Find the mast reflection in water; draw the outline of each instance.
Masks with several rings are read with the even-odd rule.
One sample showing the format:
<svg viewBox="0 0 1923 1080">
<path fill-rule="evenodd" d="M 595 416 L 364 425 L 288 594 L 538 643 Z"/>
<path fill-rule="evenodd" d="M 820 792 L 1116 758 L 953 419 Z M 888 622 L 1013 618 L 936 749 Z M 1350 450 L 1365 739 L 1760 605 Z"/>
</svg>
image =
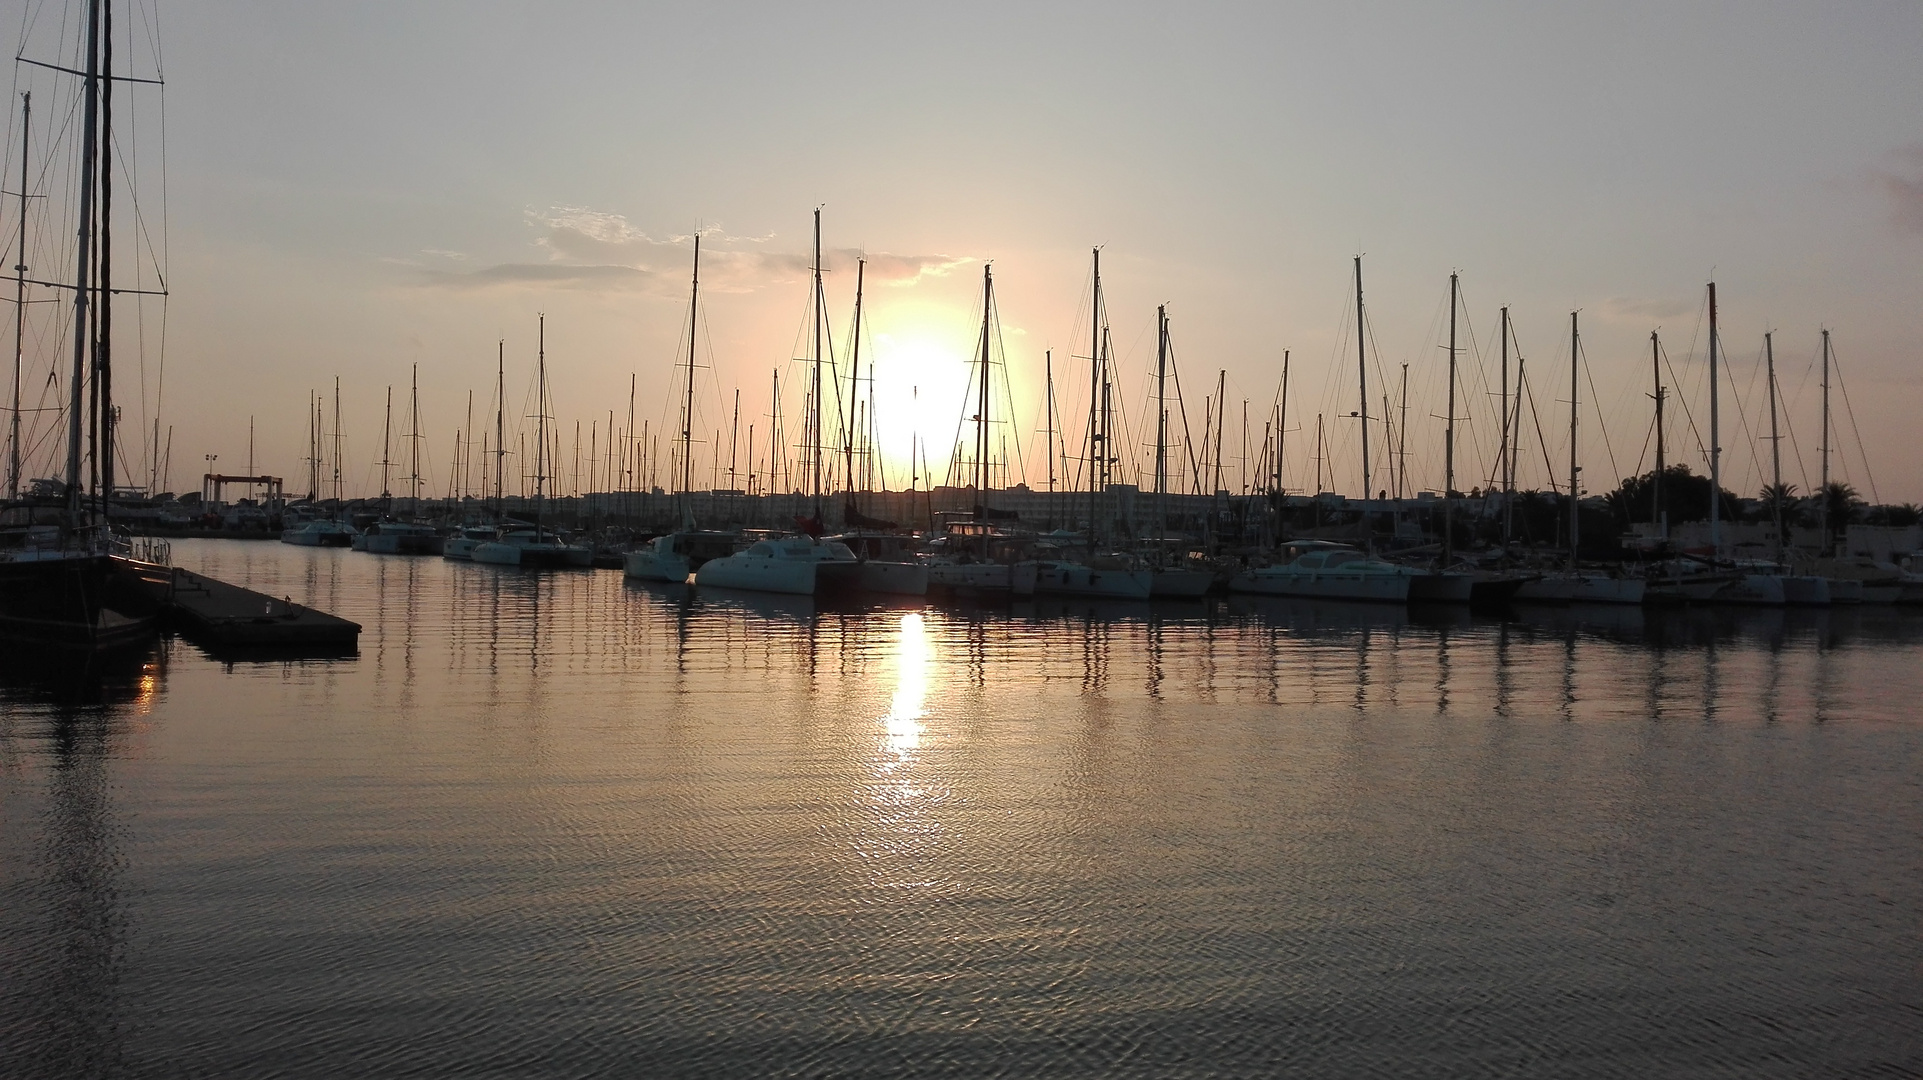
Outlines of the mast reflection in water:
<svg viewBox="0 0 1923 1080">
<path fill-rule="evenodd" d="M 187 568 L 334 611 L 366 627 L 357 659 L 223 664 L 176 640 L 116 671 L 73 678 L 31 665 L 0 669 L 1 1058 L 9 1075 L 469 1074 L 1186 1076 L 1289 1073 L 1795 1076 L 1914 1071 L 1923 824 L 1922 618 L 1897 608 L 1735 612 L 1548 609 L 1515 618 L 1269 599 L 1175 606 L 1043 601 L 1004 609 L 870 607 L 625 584 L 613 573 L 520 570 L 320 549 L 191 541 L 175 548 Z"/>
</svg>

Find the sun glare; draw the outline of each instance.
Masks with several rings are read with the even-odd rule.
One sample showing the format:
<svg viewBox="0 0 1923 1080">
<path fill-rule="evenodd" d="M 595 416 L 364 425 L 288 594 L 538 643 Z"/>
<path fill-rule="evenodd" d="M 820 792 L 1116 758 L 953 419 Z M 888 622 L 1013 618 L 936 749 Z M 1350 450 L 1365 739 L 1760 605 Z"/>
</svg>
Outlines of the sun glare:
<svg viewBox="0 0 1923 1080">
<path fill-rule="evenodd" d="M 947 460 L 951 452 L 959 413 L 965 400 L 969 363 L 947 336 L 931 331 L 912 330 L 901 334 L 877 334 L 875 340 L 874 428 L 887 473 L 887 486 L 897 490 L 909 487 L 911 447 L 926 461 L 926 468 L 917 467 L 917 486 L 926 488 L 930 482 L 927 473 L 932 472 L 937 483 L 945 480 Z"/>
</svg>

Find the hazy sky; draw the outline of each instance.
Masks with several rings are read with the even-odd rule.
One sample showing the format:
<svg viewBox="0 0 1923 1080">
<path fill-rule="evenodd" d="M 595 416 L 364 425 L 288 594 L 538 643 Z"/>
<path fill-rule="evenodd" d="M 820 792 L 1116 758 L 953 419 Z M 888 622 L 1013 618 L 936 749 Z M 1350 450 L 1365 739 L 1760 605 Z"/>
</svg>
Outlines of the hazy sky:
<svg viewBox="0 0 1923 1080">
<path fill-rule="evenodd" d="M 169 289 L 163 424 L 174 426 L 172 487 L 189 490 L 212 452 L 225 472 L 244 468 L 248 417 L 258 418 L 260 468 L 304 478 L 307 394 L 342 378 L 349 490 L 376 489 L 384 394 L 418 362 L 434 492 L 442 492 L 470 388 L 486 411 L 498 338 L 506 340 L 509 409 L 525 414 L 538 312 L 546 312 L 552 391 L 562 424 L 626 422 L 629 373 L 639 375 L 638 419 L 671 426 L 670 374 L 687 320 L 688 235 L 705 230 L 700 437 L 726 426 L 734 387 L 765 451 L 770 373 L 797 378 L 811 210 L 823 206 L 833 327 L 845 347 L 857 249 L 872 258 L 866 301 L 886 448 L 899 458 L 914 428 L 945 458 L 976 327 L 982 261 L 991 259 L 1030 482 L 1045 479 L 1036 437 L 1043 351 L 1054 349 L 1062 408 L 1084 407 L 1089 249 L 1099 244 L 1132 441 L 1141 443 L 1156 303 L 1167 303 L 1194 428 L 1218 368 L 1228 371 L 1230 485 L 1235 485 L 1243 399 L 1258 441 L 1291 349 L 1287 485 L 1312 487 L 1315 414 L 1325 412 L 1339 488 L 1357 486 L 1351 257 L 1363 253 L 1371 334 L 1371 411 L 1408 362 L 1410 486 L 1440 485 L 1448 273 L 1461 271 L 1465 304 L 1460 487 L 1476 487 L 1492 470 L 1497 307 L 1510 304 L 1544 435 L 1526 418 L 1525 484 L 1566 458 L 1569 311 L 1583 312 L 1583 459 L 1595 492 L 1649 463 L 1649 332 L 1659 328 L 1694 423 L 1706 426 L 1704 283 L 1717 280 L 1732 377 L 1724 395 L 1726 484 L 1748 495 L 1767 478 L 1761 339 L 1773 329 L 1788 423 L 1786 480 L 1813 481 L 1819 421 L 1813 362 L 1820 328 L 1831 327 L 1868 467 L 1838 396 L 1842 476 L 1887 500 L 1923 500 L 1915 426 L 1923 400 L 1923 8 L 1915 4 L 741 5 L 159 2 L 168 194 L 161 212 L 150 124 L 139 165 L 150 232 L 164 221 Z M 14 1 L 7 28 L 30 27 L 25 53 L 57 59 L 66 3 Z M 1674 455 L 1702 470 L 1700 440 L 1678 417 Z M 15 67 L 40 109 L 61 91 L 47 75 Z M 129 402 L 130 427 L 152 410 Z"/>
</svg>

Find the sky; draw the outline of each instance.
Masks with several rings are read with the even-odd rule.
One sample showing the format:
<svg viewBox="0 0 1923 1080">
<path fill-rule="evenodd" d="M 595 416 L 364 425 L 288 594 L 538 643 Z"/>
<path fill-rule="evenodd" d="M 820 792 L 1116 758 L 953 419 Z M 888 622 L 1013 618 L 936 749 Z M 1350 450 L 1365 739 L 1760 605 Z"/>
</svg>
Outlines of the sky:
<svg viewBox="0 0 1923 1080">
<path fill-rule="evenodd" d="M 1317 414 L 1323 417 L 1325 486 L 1360 489 L 1352 259 L 1362 255 L 1377 488 L 1385 487 L 1382 394 L 1400 419 L 1402 365 L 1408 364 L 1405 487 L 1442 485 L 1449 274 L 1461 274 L 1457 487 L 1488 483 L 1498 439 L 1497 311 L 1507 304 L 1529 383 L 1519 481 L 1536 487 L 1567 473 L 1570 312 L 1581 320 L 1578 452 L 1592 493 L 1651 465 L 1651 331 L 1667 353 L 1670 458 L 1707 471 L 1706 283 L 1717 281 L 1726 364 L 1720 397 L 1726 486 L 1752 495 L 1770 476 L 1763 334 L 1772 331 L 1782 400 L 1784 479 L 1807 491 L 1819 467 L 1818 332 L 1834 334 L 1838 476 L 1884 501 L 1923 501 L 1914 419 L 1923 407 L 1923 9 L 1913 4 L 967 4 L 216 3 L 139 0 L 117 70 L 165 76 L 165 91 L 124 83 L 126 126 L 116 265 L 164 268 L 168 298 L 117 300 L 124 429 L 172 429 L 170 487 L 190 491 L 213 453 L 221 472 L 244 471 L 251 418 L 256 466 L 305 489 L 309 393 L 340 390 L 347 493 L 378 491 L 385 394 L 394 387 L 398 434 L 416 364 L 429 494 L 448 491 L 457 430 L 489 426 L 497 346 L 505 356 L 509 432 L 528 424 L 539 315 L 564 458 L 626 424 L 632 375 L 636 418 L 655 434 L 676 424 L 675 364 L 686 348 L 691 235 L 704 235 L 697 383 L 697 487 L 726 465 L 734 392 L 741 394 L 736 467 L 745 475 L 749 424 L 766 470 L 771 376 L 782 373 L 787 441 L 798 438 L 812 212 L 821 208 L 829 320 L 845 364 L 857 253 L 865 254 L 864 340 L 890 487 L 904 487 L 908 441 L 919 436 L 943 480 L 979 329 L 982 265 L 992 264 L 999 317 L 997 394 L 1029 484 L 1045 484 L 1044 357 L 1052 353 L 1060 411 L 1086 415 L 1090 250 L 1100 247 L 1125 441 L 1147 464 L 1157 305 L 1167 305 L 1190 431 L 1197 439 L 1219 371 L 1226 389 L 1225 486 L 1239 487 L 1291 365 L 1283 452 L 1286 487 L 1315 488 Z M 73 60 L 74 3 L 12 0 L 2 25 L 28 57 Z M 13 88 L 35 90 L 33 163 L 72 157 L 55 116 L 72 80 L 16 63 Z M 71 260 L 61 168 L 42 168 L 29 183 L 48 189 L 27 250 L 36 266 Z M 53 303 L 29 307 L 28 405 L 62 347 Z M 5 188 L 18 186 L 18 109 L 9 122 Z"/>
</svg>

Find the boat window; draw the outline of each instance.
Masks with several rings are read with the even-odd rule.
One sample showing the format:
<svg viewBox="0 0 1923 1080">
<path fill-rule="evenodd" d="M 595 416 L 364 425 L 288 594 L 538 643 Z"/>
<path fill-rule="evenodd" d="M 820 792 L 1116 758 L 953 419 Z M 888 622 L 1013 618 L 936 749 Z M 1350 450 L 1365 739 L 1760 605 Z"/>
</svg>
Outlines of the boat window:
<svg viewBox="0 0 1923 1080">
<path fill-rule="evenodd" d="M 1307 569 L 1321 569 L 1328 556 L 1323 553 L 1310 553 L 1295 560 L 1295 565 Z"/>
</svg>

